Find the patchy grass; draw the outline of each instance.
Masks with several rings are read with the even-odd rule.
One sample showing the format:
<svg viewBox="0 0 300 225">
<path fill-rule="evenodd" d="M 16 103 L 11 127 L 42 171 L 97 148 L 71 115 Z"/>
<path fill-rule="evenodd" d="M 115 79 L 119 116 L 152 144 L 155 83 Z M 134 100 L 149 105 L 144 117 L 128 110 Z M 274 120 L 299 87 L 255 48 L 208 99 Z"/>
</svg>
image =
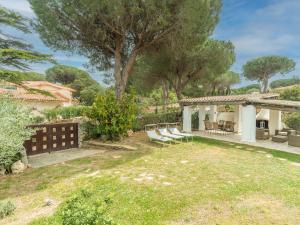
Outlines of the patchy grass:
<svg viewBox="0 0 300 225">
<path fill-rule="evenodd" d="M 199 138 L 192 143 L 177 144 L 162 149 L 157 145 L 150 145 L 144 135 L 139 134 L 123 141 L 137 147 L 138 151 L 109 151 L 92 157 L 76 160 L 63 164 L 30 170 L 21 175 L 8 177 L 0 180 L 0 199 L 11 199 L 16 202 L 17 207 L 15 215 L 3 220 L 4 224 L 17 224 L 19 218 L 27 222 L 36 217 L 50 215 L 54 212 L 55 206 L 48 210 L 43 206 L 45 197 L 54 199 L 57 204 L 64 200 L 75 190 L 81 188 L 92 190 L 95 196 L 110 196 L 112 203 L 108 213 L 112 219 L 122 225 L 157 224 L 187 225 L 198 224 L 299 224 L 300 218 L 300 166 L 300 156 L 292 154 L 244 145 L 217 141 Z M 55 213 L 54 216 L 37 220 L 32 224 L 60 224 L 59 219 Z M 30 214 L 36 215 L 28 219 L 23 218 Z"/>
</svg>

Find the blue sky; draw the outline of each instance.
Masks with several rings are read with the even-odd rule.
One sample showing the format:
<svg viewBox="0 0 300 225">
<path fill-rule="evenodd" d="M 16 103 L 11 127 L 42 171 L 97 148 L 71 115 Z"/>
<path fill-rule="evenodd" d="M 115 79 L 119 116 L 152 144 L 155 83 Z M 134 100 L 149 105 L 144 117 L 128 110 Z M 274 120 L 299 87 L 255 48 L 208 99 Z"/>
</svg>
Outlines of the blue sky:
<svg viewBox="0 0 300 225">
<path fill-rule="evenodd" d="M 297 75 L 300 76 L 300 18 L 299 14 L 300 10 L 300 0 L 223 0 L 223 7 L 220 22 L 213 36 L 215 39 L 230 40 L 234 43 L 236 48 L 237 60 L 231 69 L 237 72 L 241 72 L 242 65 L 250 59 L 265 55 L 282 55 L 290 57 L 297 62 L 297 68 L 285 77 L 289 77 Z M 13 30 L 9 30 L 10 33 L 15 34 L 32 44 L 37 51 L 53 54 L 56 59 L 59 63 L 73 66 L 87 70 L 84 66 L 88 61 L 87 59 L 78 55 L 72 55 L 66 52 L 54 52 L 46 47 L 35 33 L 27 35 L 20 34 Z M 0 0 L 1 5 L 15 10 L 29 17 L 33 17 L 34 15 L 27 0 Z M 32 65 L 32 70 L 43 72 L 48 68 L 52 66 L 48 64 Z M 103 78 L 100 72 L 92 72 L 93 78 L 99 81 Z M 252 83 L 243 79 L 241 86 Z M 282 77 L 279 75 L 272 79 L 278 79 Z"/>
</svg>

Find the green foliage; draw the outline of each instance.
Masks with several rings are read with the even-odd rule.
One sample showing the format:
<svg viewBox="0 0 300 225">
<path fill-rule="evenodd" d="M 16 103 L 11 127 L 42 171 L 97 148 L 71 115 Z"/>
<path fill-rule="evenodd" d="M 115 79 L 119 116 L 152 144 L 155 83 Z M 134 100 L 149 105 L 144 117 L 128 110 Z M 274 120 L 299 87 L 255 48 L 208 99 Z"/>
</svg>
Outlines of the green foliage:
<svg viewBox="0 0 300 225">
<path fill-rule="evenodd" d="M 253 92 L 260 92 L 260 85 L 258 84 L 252 84 L 244 87 L 238 88 L 232 90 L 232 93 L 237 95 L 244 94 L 248 94 L 250 91 L 250 93 Z"/>
<path fill-rule="evenodd" d="M 10 170 L 10 166 L 24 155 L 25 155 L 25 150 L 23 145 L 24 141 L 29 139 L 33 133 L 33 130 L 26 128 L 26 126 L 31 124 L 32 120 L 31 115 L 29 111 L 21 107 L 20 104 L 16 103 L 5 97 L 1 96 L 0 101 L 0 154 L 0 166 L 3 166 L 5 169 Z"/>
<path fill-rule="evenodd" d="M 12 214 L 13 214 L 14 210 L 16 209 L 15 205 L 10 201 L 1 201 L 0 204 L 0 219 L 4 219 L 3 218 Z"/>
<path fill-rule="evenodd" d="M 173 112 L 154 114 L 155 113 L 147 114 L 143 115 L 138 118 L 135 123 L 133 128 L 134 128 L 135 131 L 145 130 L 145 125 L 150 124 L 167 123 L 171 123 L 180 122 L 182 117 L 182 113 L 178 111 L 174 112 Z"/>
<path fill-rule="evenodd" d="M 298 112 L 294 112 L 296 113 L 292 113 L 285 116 L 284 121 L 286 125 L 290 128 L 292 128 L 296 130 L 300 131 L 300 113 Z"/>
<path fill-rule="evenodd" d="M 290 86 L 300 84 L 300 78 L 295 76 L 295 77 L 288 79 L 282 79 L 271 82 L 270 87 L 273 88 L 277 88 Z"/>
<path fill-rule="evenodd" d="M 107 215 L 107 211 L 112 201 L 110 197 L 102 197 L 99 192 L 84 189 L 80 189 L 71 195 L 66 201 L 62 203 L 58 210 L 53 216 L 40 218 L 30 223 L 32 225 L 87 225 L 116 225 L 116 223 Z"/>
<path fill-rule="evenodd" d="M 138 56 L 153 46 L 157 47 L 157 44 L 168 38 L 176 37 L 180 31 L 182 37 L 189 35 L 184 41 L 173 42 L 171 46 L 175 46 L 179 50 L 186 48 L 187 44 L 194 47 L 194 38 L 203 41 L 212 34 L 219 18 L 219 14 L 221 7 L 221 0 L 215 0 L 202 1 L 196 0 L 182 0 L 184 1 L 172 0 L 165 1 L 157 0 L 149 0 L 145 1 L 137 0 L 104 0 L 100 1 L 96 0 L 71 0 L 67 1 L 61 0 L 48 0 L 46 5 L 43 1 L 37 0 L 30 0 L 31 5 L 37 17 L 36 29 L 45 43 L 52 48 L 62 50 L 68 50 L 85 55 L 90 59 L 90 63 L 97 68 L 102 70 L 114 68 L 115 85 L 117 98 L 121 98 L 127 84 L 128 78 L 132 75 L 133 67 Z M 215 62 L 223 62 L 223 60 L 216 60 Z M 78 12 L 83 12 L 79 16 Z M 220 54 L 216 53 L 216 57 Z"/>
<path fill-rule="evenodd" d="M 296 101 L 300 101 L 300 86 L 292 88 L 288 88 L 284 90 L 280 93 L 280 99 L 287 100 Z"/>
<path fill-rule="evenodd" d="M 54 63 L 52 56 L 36 52 L 30 50 L 31 46 L 25 43 L 19 39 L 12 36 L 4 33 L 0 29 L 0 65 L 9 66 L 20 69 L 28 69 L 30 68 L 28 64 L 33 63 L 51 62 Z M 29 20 L 21 16 L 20 14 L 4 8 L 0 6 L 0 25 L 4 25 L 13 27 L 25 33 L 29 33 L 28 24 Z"/>
<path fill-rule="evenodd" d="M 5 81 L 19 84 L 23 81 L 40 81 L 45 80 L 45 77 L 41 74 L 33 72 L 24 72 L 16 71 L 4 70 L 0 70 L 0 80 L 4 80 Z"/>
<path fill-rule="evenodd" d="M 250 80 L 258 80 L 262 85 L 262 92 L 267 92 L 269 79 L 277 74 L 279 74 L 283 75 L 292 71 L 295 67 L 295 63 L 293 60 L 286 57 L 278 56 L 264 56 L 266 57 L 261 57 L 248 61 L 243 67 L 243 73 L 246 78 Z"/>
<path fill-rule="evenodd" d="M 87 111 L 86 116 L 90 119 L 92 124 L 97 128 L 99 135 L 106 135 L 109 139 L 113 139 L 126 134 L 129 129 L 132 129 L 133 123 L 135 120 L 137 111 L 136 102 L 135 98 L 133 94 L 125 94 L 121 100 L 117 102 L 114 92 L 111 90 L 107 90 L 104 95 L 99 95 L 96 99 L 92 106 Z"/>
<path fill-rule="evenodd" d="M 58 108 L 45 110 L 43 113 L 48 121 L 50 121 L 55 120 L 60 118 L 63 119 L 69 119 L 77 117 L 83 116 L 85 112 L 88 108 L 87 106 L 83 106 L 79 105 L 77 106 L 62 107 Z"/>
<path fill-rule="evenodd" d="M 61 65 L 56 65 L 46 71 L 46 77 L 47 81 L 55 83 L 60 83 L 66 85 L 71 88 L 75 89 L 74 97 L 78 98 L 82 104 L 88 105 L 92 105 L 96 96 L 101 93 L 103 93 L 104 89 L 98 82 L 92 79 L 88 73 L 82 70 L 73 67 Z"/>
<path fill-rule="evenodd" d="M 92 194 L 92 192 L 83 189 L 76 193 L 69 199 L 63 204 L 58 213 L 62 221 L 62 225 L 86 225 L 84 224 L 93 225 L 111 225 L 116 224 L 106 215 L 106 210 L 111 201 L 109 198 L 101 199 L 100 197 L 96 198 Z"/>
</svg>

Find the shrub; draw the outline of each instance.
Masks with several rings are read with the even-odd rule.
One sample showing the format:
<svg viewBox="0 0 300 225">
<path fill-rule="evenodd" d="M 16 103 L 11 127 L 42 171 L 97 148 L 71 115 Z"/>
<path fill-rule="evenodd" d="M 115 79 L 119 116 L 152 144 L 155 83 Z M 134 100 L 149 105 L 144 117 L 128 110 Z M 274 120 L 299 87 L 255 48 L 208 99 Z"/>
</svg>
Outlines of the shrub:
<svg viewBox="0 0 300 225">
<path fill-rule="evenodd" d="M 1 201 L 0 204 L 0 219 L 1 219 L 12 214 L 14 211 L 16 207 L 15 206 L 11 201 Z"/>
<path fill-rule="evenodd" d="M 107 207 L 110 203 L 110 199 L 95 199 L 95 196 L 92 196 L 91 192 L 84 190 L 82 190 L 75 194 L 63 204 L 58 213 L 62 221 L 62 225 L 86 225 L 84 224 L 93 225 L 111 225 L 116 224 L 105 215 Z"/>
<path fill-rule="evenodd" d="M 181 121 L 182 116 L 181 112 L 177 111 L 173 112 L 163 113 L 156 114 L 152 113 L 153 114 L 147 114 L 143 115 L 140 117 L 135 121 L 133 129 L 136 131 L 141 130 L 143 130 L 145 125 L 149 124 L 166 123 L 172 123 Z"/>
<path fill-rule="evenodd" d="M 29 111 L 21 107 L 18 103 L 14 102 L 7 98 L 2 96 L 0 99 L 0 161 L 0 165 L 9 171 L 12 164 L 20 159 L 24 155 L 26 155 L 25 149 L 23 145 L 24 141 L 29 139 L 33 133 L 33 130 L 25 127 L 32 123 L 32 118 Z"/>
<path fill-rule="evenodd" d="M 49 122 L 50 121 L 55 120 L 59 118 L 66 119 L 68 119 L 83 116 L 88 107 L 87 106 L 83 106 L 79 105 L 78 106 L 60 107 L 60 108 L 45 110 L 43 113 Z"/>
<path fill-rule="evenodd" d="M 299 87 L 289 88 L 291 89 L 286 89 L 280 93 L 280 98 L 284 100 L 296 101 L 300 101 L 300 85 Z"/>
<path fill-rule="evenodd" d="M 98 96 L 92 106 L 87 111 L 86 115 L 90 120 L 90 124 L 95 126 L 99 134 L 105 135 L 110 139 L 117 138 L 127 133 L 128 129 L 132 129 L 133 123 L 136 118 L 136 111 L 137 109 L 134 94 L 125 94 L 119 102 L 116 99 L 114 92 L 111 90 L 107 90 L 104 95 Z"/>
<path fill-rule="evenodd" d="M 290 128 L 292 128 L 296 130 L 299 130 L 300 132 L 300 113 L 293 113 L 286 115 L 284 119 L 285 124 Z"/>
</svg>

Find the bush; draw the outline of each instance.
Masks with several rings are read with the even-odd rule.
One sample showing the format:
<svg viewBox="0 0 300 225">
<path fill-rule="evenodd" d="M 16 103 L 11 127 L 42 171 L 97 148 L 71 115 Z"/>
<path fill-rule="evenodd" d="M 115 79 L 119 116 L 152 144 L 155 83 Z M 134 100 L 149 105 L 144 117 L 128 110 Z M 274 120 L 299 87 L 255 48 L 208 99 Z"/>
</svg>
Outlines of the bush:
<svg viewBox="0 0 300 225">
<path fill-rule="evenodd" d="M 286 89 L 280 93 L 280 99 L 294 101 L 300 101 L 300 86 L 298 87 L 287 89 Z"/>
<path fill-rule="evenodd" d="M 86 225 L 84 224 L 93 225 L 111 225 L 115 224 L 105 214 L 107 206 L 110 204 L 110 199 L 95 199 L 95 196 L 92 196 L 91 192 L 85 190 L 81 190 L 64 203 L 63 204 L 58 213 L 58 214 L 62 221 L 62 225 Z"/>
<path fill-rule="evenodd" d="M 26 127 L 32 123 L 32 118 L 29 111 L 21 107 L 18 103 L 14 102 L 9 99 L 2 96 L 0 99 L 0 167 L 4 167 L 5 169 L 9 171 L 12 164 L 17 161 L 21 159 L 22 156 L 26 155 L 25 149 L 23 145 L 24 141 L 30 139 L 30 138 L 34 131 Z"/>
<path fill-rule="evenodd" d="M 49 122 L 57 119 L 60 118 L 65 119 L 69 119 L 77 117 L 83 116 L 88 107 L 87 106 L 83 106 L 79 105 L 77 106 L 73 106 L 56 108 L 56 109 L 45 110 L 43 113 Z"/>
<path fill-rule="evenodd" d="M 300 113 L 296 112 L 298 113 L 292 113 L 285 116 L 284 121 L 286 125 L 290 128 L 292 128 L 296 130 L 300 131 Z"/>
<path fill-rule="evenodd" d="M 114 92 L 111 90 L 107 90 L 104 95 L 98 96 L 92 106 L 87 111 L 86 115 L 90 120 L 90 125 L 95 126 L 95 130 L 97 131 L 98 135 L 106 135 L 110 139 L 114 139 L 126 134 L 129 129 L 132 129 L 134 120 L 136 119 L 136 115 L 137 109 L 136 105 L 135 98 L 132 94 L 125 94 L 120 102 L 117 101 Z"/>
<path fill-rule="evenodd" d="M 168 123 L 172 123 L 181 121 L 182 115 L 182 113 L 177 111 L 173 112 L 156 114 L 146 114 L 140 117 L 135 121 L 133 129 L 136 131 L 143 130 L 145 126 L 145 125 L 149 124 Z"/>
<path fill-rule="evenodd" d="M 295 77 L 287 79 L 282 79 L 271 82 L 270 87 L 272 88 L 276 88 L 289 86 L 297 84 L 300 84 L 300 78 L 299 78 L 295 76 Z"/>
<path fill-rule="evenodd" d="M 1 219 L 12 214 L 16 208 L 14 204 L 10 201 L 1 201 L 0 204 L 0 219 Z"/>
</svg>

